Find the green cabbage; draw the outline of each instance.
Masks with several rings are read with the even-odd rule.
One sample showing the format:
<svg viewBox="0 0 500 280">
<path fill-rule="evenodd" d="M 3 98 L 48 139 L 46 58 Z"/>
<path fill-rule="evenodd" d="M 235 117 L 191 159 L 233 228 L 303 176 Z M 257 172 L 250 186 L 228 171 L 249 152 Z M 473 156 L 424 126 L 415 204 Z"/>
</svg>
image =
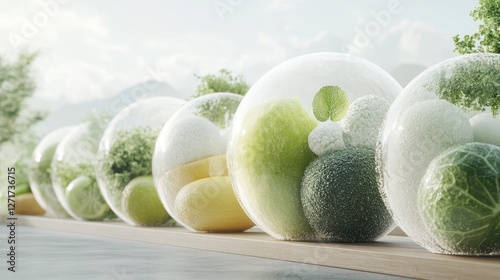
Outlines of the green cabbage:
<svg viewBox="0 0 500 280">
<path fill-rule="evenodd" d="M 421 183 L 418 196 L 418 205 L 420 214 L 425 225 L 432 236 L 449 254 L 482 255 L 500 255 L 500 147 L 488 144 L 474 142 L 449 149 L 441 154 L 431 162 Z"/>
</svg>

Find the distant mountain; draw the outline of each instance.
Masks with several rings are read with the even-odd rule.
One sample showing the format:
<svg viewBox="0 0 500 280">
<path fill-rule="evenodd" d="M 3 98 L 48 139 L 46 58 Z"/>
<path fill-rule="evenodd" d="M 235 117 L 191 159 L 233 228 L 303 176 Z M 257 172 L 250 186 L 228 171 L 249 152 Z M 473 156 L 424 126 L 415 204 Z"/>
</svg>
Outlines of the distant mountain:
<svg viewBox="0 0 500 280">
<path fill-rule="evenodd" d="M 50 103 L 45 101 L 29 101 L 32 103 L 39 103 L 33 108 L 41 108 L 43 107 L 51 109 L 57 108 L 50 113 L 45 120 L 34 126 L 35 133 L 42 136 L 60 127 L 70 125 L 75 125 L 81 123 L 82 119 L 93 111 L 98 112 L 103 111 L 113 115 L 119 112 L 123 108 L 140 99 L 157 96 L 164 96 L 175 97 L 188 100 L 191 97 L 176 90 L 166 83 L 151 81 L 132 86 L 109 98 L 101 100 L 95 100 L 87 102 L 75 104 Z M 416 64 L 402 64 L 389 73 L 404 87 L 410 82 L 410 81 L 428 67 Z"/>
<path fill-rule="evenodd" d="M 163 96 L 174 97 L 183 99 L 187 99 L 190 97 L 179 92 L 164 82 L 159 83 L 154 81 L 138 84 L 128 88 L 109 98 L 101 100 L 95 100 L 87 102 L 75 104 L 66 104 L 53 111 L 41 122 L 34 126 L 35 133 L 42 136 L 60 127 L 70 125 L 75 125 L 81 123 L 82 119 L 92 112 L 106 112 L 112 115 L 115 115 L 122 109 L 136 101 L 150 97 Z"/>
<path fill-rule="evenodd" d="M 422 65 L 416 64 L 402 64 L 389 73 L 404 87 L 410 82 L 417 76 L 426 69 L 427 69 L 427 67 Z"/>
</svg>

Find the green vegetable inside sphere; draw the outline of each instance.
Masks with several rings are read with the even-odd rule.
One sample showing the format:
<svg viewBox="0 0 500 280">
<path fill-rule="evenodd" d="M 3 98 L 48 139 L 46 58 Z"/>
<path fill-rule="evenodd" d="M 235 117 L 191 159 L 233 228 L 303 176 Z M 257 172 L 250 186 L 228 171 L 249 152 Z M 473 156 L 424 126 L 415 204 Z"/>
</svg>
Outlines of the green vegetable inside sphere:
<svg viewBox="0 0 500 280">
<path fill-rule="evenodd" d="M 500 255 L 500 147 L 494 145 L 475 142 L 449 149 L 433 160 L 429 166 L 422 180 L 418 195 L 418 205 L 420 214 L 427 229 L 440 245 L 450 254 L 483 255 Z"/>
<path fill-rule="evenodd" d="M 300 190 L 302 177 L 307 166 L 316 156 L 308 147 L 308 135 L 316 127 L 316 123 L 302 107 L 297 99 L 283 99 L 276 101 L 272 101 L 258 107 L 245 117 L 243 124 L 245 131 L 235 142 L 232 153 L 235 153 L 234 160 L 238 165 L 233 170 L 241 197 L 251 208 L 254 217 L 258 218 L 258 224 L 267 232 L 280 239 L 291 240 L 301 240 L 314 239 L 314 233 L 310 227 L 303 213 L 300 197 Z"/>
<path fill-rule="evenodd" d="M 304 212 L 310 224 L 318 233 L 320 238 L 332 242 L 370 242 L 380 237 L 392 229 L 393 223 L 390 214 L 384 204 L 378 190 L 378 183 L 376 171 L 375 153 L 372 149 L 364 148 L 348 148 L 346 149 L 333 151 L 313 161 L 306 169 L 302 184 L 301 196 Z"/>
<path fill-rule="evenodd" d="M 39 180 L 44 183 L 51 184 L 50 172 L 50 168 L 52 160 L 53 155 L 54 156 L 57 146 L 59 142 L 52 144 L 45 149 L 44 149 L 39 161 L 36 164 L 36 166 L 33 172 L 34 172 Z"/>
<path fill-rule="evenodd" d="M 38 145 L 34 152 L 37 156 L 33 158 L 33 162 L 29 168 L 30 184 L 34 185 L 33 190 L 35 195 L 40 197 L 36 199 L 41 199 L 41 205 L 49 214 L 58 217 L 69 217 L 69 215 L 60 203 L 53 189 L 51 177 L 51 163 L 57 147 L 60 141 L 58 138 L 58 141 L 54 141 L 45 146 L 41 144 Z"/>
<path fill-rule="evenodd" d="M 157 194 L 152 176 L 142 176 L 133 179 L 126 187 L 124 190 L 122 200 L 122 208 L 128 216 L 136 225 L 145 226 L 158 226 L 166 224 L 170 218 L 169 215 L 163 206 Z"/>
<path fill-rule="evenodd" d="M 326 121 L 329 119 L 332 121 L 338 121 L 342 119 L 346 112 L 349 106 L 349 102 L 348 98 L 346 94 L 340 87 L 336 86 L 324 86 L 317 92 L 313 100 L 313 112 L 315 117 L 320 121 Z"/>
<path fill-rule="evenodd" d="M 82 162 L 75 165 L 67 165 L 67 163 L 59 161 L 55 163 L 54 168 L 55 173 L 60 185 L 65 189 L 67 188 L 71 181 L 75 179 L 80 176 L 85 176 L 90 178 L 94 178 L 94 166 L 90 163 L 86 163 Z"/>
<path fill-rule="evenodd" d="M 467 111 L 486 111 L 489 109 L 494 116 L 498 115 L 500 108 L 500 82 L 500 54 L 490 54 L 480 53 L 466 56 L 463 56 L 445 63 L 446 67 L 442 67 L 436 71 L 432 77 L 425 86 L 428 90 L 436 92 L 439 97 L 446 100 Z"/>
<path fill-rule="evenodd" d="M 66 192 L 66 196 L 69 208 L 74 214 L 83 219 L 88 220 L 101 220 L 107 217 L 111 217 L 115 216 L 102 196 L 99 189 L 96 181 L 86 176 L 80 176 L 69 183 Z"/>
<path fill-rule="evenodd" d="M 126 185 L 133 179 L 140 176 L 152 176 L 152 158 L 155 142 L 159 132 L 148 128 L 136 128 L 122 131 L 116 134 L 116 140 L 111 147 L 108 154 L 100 160 L 99 165 L 100 170 L 107 178 L 109 190 L 116 206 L 121 206 L 121 201 L 122 193 Z"/>
</svg>

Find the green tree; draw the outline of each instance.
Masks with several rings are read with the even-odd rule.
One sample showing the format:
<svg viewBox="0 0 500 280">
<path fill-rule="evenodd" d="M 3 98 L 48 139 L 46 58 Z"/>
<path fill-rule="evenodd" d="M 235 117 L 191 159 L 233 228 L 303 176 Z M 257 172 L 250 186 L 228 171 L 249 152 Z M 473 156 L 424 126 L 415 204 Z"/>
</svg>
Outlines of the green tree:
<svg viewBox="0 0 500 280">
<path fill-rule="evenodd" d="M 198 97 L 206 94 L 218 92 L 229 92 L 242 95 L 245 95 L 249 89 L 249 85 L 244 81 L 242 75 L 234 76 L 229 70 L 225 69 L 221 69 L 218 74 L 209 74 L 202 76 L 195 75 L 199 82 L 198 87 L 197 85 L 196 93 L 194 97 Z"/>
<path fill-rule="evenodd" d="M 32 74 L 32 63 L 36 57 L 36 53 L 22 53 L 15 62 L 9 63 L 0 57 L 0 145 L 10 141 L 17 141 L 37 122 L 43 119 L 46 114 L 45 112 L 29 110 L 25 100 L 31 96 L 35 89 L 35 83 Z"/>
<path fill-rule="evenodd" d="M 437 92 L 440 97 L 468 111 L 485 111 L 489 109 L 493 115 L 498 115 L 500 108 L 500 76 L 500 70 L 498 67 L 498 60 L 488 59 L 484 57 L 482 59 L 478 57 L 460 61 L 454 64 L 453 68 L 446 67 L 439 70 L 435 77 L 429 81 L 426 86 L 431 90 Z M 484 54 L 484 56 L 494 56 L 494 54 Z"/>
<path fill-rule="evenodd" d="M 9 167 L 16 167 L 16 194 L 21 194 L 30 191 L 27 173 L 30 156 L 38 141 L 38 139 L 30 129 L 35 123 L 43 119 L 46 114 L 45 112 L 30 110 L 25 102 L 33 93 L 35 89 L 35 83 L 32 74 L 32 63 L 36 57 L 36 53 L 21 53 L 15 62 L 10 63 L 0 56 L 0 163 L 0 167 L 5 170 Z M 6 186 L 3 179 L 0 184 L 0 199 L 4 201 Z"/>
<path fill-rule="evenodd" d="M 455 45 L 455 51 L 461 54 L 475 53 L 479 52 L 500 53 L 500 0 L 479 0 L 479 7 L 475 8 L 470 15 L 476 21 L 482 21 L 477 32 L 471 35 L 466 35 L 462 38 L 458 35 L 454 36 L 453 38 Z"/>
<path fill-rule="evenodd" d="M 479 0 L 479 6 L 474 9 L 470 14 L 475 21 L 481 21 L 477 32 L 471 35 L 466 35 L 462 38 L 458 35 L 454 36 L 453 40 L 455 44 L 455 51 L 461 54 L 483 53 L 482 57 L 476 57 L 461 61 L 454 66 L 452 72 L 448 68 L 440 70 L 434 83 L 429 83 L 429 86 L 438 92 L 441 97 L 458 106 L 466 110 L 479 111 L 483 111 L 490 110 L 493 115 L 498 115 L 500 108 L 500 85 L 498 82 L 500 79 L 500 72 L 494 54 L 484 54 L 485 53 L 500 53 L 500 0 Z M 486 56 L 492 56 L 490 60 Z"/>
<path fill-rule="evenodd" d="M 218 74 L 208 74 L 204 76 L 199 76 L 195 75 L 199 82 L 196 92 L 195 98 L 211 93 L 222 92 L 227 92 L 241 95 L 245 95 L 248 91 L 250 87 L 243 79 L 241 75 L 236 76 L 226 69 L 221 69 Z M 239 104 L 237 101 L 229 99 L 213 99 L 202 104 L 198 109 L 198 115 L 210 120 L 220 128 L 222 129 L 230 125 L 233 116 Z"/>
</svg>

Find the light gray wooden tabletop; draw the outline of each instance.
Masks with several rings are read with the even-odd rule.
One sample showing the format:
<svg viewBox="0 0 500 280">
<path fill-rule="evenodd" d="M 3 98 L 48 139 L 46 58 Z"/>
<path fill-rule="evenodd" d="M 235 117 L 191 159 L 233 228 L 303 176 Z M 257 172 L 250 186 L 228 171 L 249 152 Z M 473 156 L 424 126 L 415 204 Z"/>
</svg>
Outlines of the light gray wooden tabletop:
<svg viewBox="0 0 500 280">
<path fill-rule="evenodd" d="M 207 251 L 141 242 L 59 232 L 20 225 L 17 229 L 16 268 L 17 272 L 13 273 L 8 271 L 5 263 L 1 264 L 0 279 L 107 279 L 116 280 L 147 279 L 403 279 L 392 276 L 342 269 L 261 258 Z M 1 242 L 4 246 L 0 247 L 3 256 L 7 243 L 3 236 Z"/>
</svg>

